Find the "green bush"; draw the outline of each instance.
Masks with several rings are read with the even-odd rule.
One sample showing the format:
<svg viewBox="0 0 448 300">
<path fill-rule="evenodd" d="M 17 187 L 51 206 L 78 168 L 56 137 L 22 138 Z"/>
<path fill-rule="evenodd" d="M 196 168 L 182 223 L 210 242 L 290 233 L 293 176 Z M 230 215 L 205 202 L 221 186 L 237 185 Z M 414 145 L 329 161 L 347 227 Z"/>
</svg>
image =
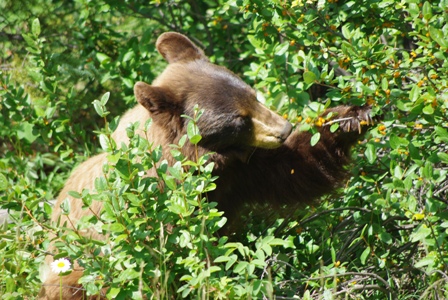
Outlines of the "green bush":
<svg viewBox="0 0 448 300">
<path fill-rule="evenodd" d="M 433 2 L 416 0 L 322 1 L 138 1 L 66 1 L 30 0 L 23 3 L 7 0 L 0 3 L 1 76 L 0 81 L 0 208 L 9 211 L 10 221 L 0 226 L 0 295 L 2 299 L 31 299 L 40 289 L 40 267 L 49 243 L 51 205 L 72 169 L 87 157 L 100 151 L 107 151 L 109 166 L 105 167 L 105 177 L 96 181 L 97 194 L 73 193 L 87 207 L 92 200 L 104 201 L 103 214 L 83 219 L 79 225 L 108 235 L 107 241 L 87 240 L 70 228 L 58 227 L 60 255 L 80 262 L 86 269 L 82 281 L 87 292 L 93 294 L 108 286 L 107 297 L 120 299 L 157 298 L 280 298 L 327 299 L 346 298 L 369 299 L 439 299 L 448 297 L 447 221 L 448 107 L 448 60 L 447 23 L 448 1 Z M 151 82 L 166 66 L 154 46 L 158 34 L 170 30 L 184 33 L 201 46 L 212 61 L 231 69 L 260 91 L 260 99 L 298 126 L 309 128 L 318 125 L 317 109 L 320 105 L 369 104 L 383 119 L 354 150 L 351 179 L 336 194 L 326 197 L 314 207 L 302 208 L 285 219 L 273 214 L 271 223 L 257 218 L 260 209 L 254 208 L 239 236 L 230 241 L 216 233 L 226 222 L 214 204 L 206 201 L 204 193 L 214 188 L 213 165 L 207 162 L 207 155 L 188 162 L 179 152 L 182 143 L 197 143 L 201 133 L 195 130 L 195 118 L 190 119 L 192 131 L 172 150 L 178 162 L 171 167 L 161 161 L 161 152 L 129 129 L 130 146 L 118 149 L 110 138 L 118 116 L 135 104 L 132 88 L 135 81 Z M 152 167 L 159 162 L 156 178 L 141 178 L 142 171 Z"/>
</svg>

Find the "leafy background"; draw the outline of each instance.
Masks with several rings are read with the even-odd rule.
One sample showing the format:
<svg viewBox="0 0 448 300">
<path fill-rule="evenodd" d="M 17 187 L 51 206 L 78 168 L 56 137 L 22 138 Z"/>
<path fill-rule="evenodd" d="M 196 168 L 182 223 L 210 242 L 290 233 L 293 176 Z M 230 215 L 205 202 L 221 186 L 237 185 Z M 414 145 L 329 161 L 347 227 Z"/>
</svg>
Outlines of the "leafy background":
<svg viewBox="0 0 448 300">
<path fill-rule="evenodd" d="M 0 294 L 2 299 L 33 299 L 41 286 L 42 263 L 53 231 L 62 238 L 57 246 L 62 255 L 78 261 L 87 268 L 82 280 L 88 294 L 98 293 L 103 286 L 109 287 L 106 297 L 119 299 L 166 298 L 389 299 L 448 299 L 447 189 L 448 140 L 447 97 L 448 51 L 448 1 L 388 0 L 350 1 L 246 1 L 163 1 L 5 0 L 0 3 L 0 208 L 9 211 L 11 221 L 0 227 Z M 177 151 L 179 162 L 174 166 L 161 165 L 158 178 L 142 179 L 136 174 L 160 160 L 160 149 L 153 149 L 128 130 L 133 140 L 129 148 L 119 150 L 109 138 L 119 115 L 136 103 L 131 90 L 135 81 L 150 82 L 164 69 L 165 63 L 155 49 L 155 39 L 164 31 L 183 32 L 202 47 L 211 60 L 232 70 L 260 91 L 260 100 L 295 124 L 318 126 L 317 112 L 320 105 L 370 104 L 383 118 L 354 149 L 351 178 L 337 194 L 326 197 L 315 206 L 303 208 L 284 219 L 273 216 L 270 223 L 257 219 L 257 207 L 249 217 L 241 235 L 230 240 L 215 234 L 225 221 L 212 203 L 207 203 L 201 194 L 214 187 L 211 169 L 204 156 L 188 163 Z M 51 205 L 74 166 L 100 151 L 109 151 L 110 174 L 95 184 L 107 208 L 103 215 L 84 220 L 82 225 L 111 233 L 108 242 L 86 240 L 75 231 L 50 224 Z M 77 195 L 87 207 L 90 200 L 100 198 L 87 192 Z M 154 188 L 161 180 L 170 188 L 162 192 Z M 194 142 L 198 133 L 192 130 L 188 137 Z"/>
</svg>

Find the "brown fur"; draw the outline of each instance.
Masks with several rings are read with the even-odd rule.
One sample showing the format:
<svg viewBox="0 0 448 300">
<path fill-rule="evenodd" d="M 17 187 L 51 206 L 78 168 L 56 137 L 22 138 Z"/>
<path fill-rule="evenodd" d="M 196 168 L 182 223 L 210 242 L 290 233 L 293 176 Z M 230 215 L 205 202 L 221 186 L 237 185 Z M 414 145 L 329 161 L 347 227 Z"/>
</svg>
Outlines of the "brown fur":
<svg viewBox="0 0 448 300">
<path fill-rule="evenodd" d="M 198 104 L 205 111 L 198 124 L 202 137 L 199 147 L 199 155 L 214 151 L 211 160 L 215 162 L 215 174 L 219 176 L 216 190 L 208 195 L 210 200 L 218 202 L 219 207 L 229 217 L 235 216 L 243 203 L 296 204 L 305 204 L 334 189 L 345 177 L 344 165 L 349 161 L 349 149 L 361 134 L 358 130 L 362 121 L 371 122 L 368 108 L 341 106 L 325 111 L 324 117 L 334 111 L 333 118 L 344 118 L 337 133 L 331 133 L 328 126 L 320 127 L 321 139 L 313 148 L 310 144 L 311 133 L 298 131 L 291 133 L 292 126 L 285 120 L 256 101 L 255 92 L 239 78 L 227 69 L 211 64 L 200 49 L 184 36 L 176 33 L 165 33 L 157 40 L 157 49 L 169 63 L 165 71 L 150 85 L 141 82 L 135 83 L 134 92 L 139 104 L 124 115 L 113 137 L 119 145 L 128 142 L 125 129 L 129 122 L 140 121 L 138 133 L 148 138 L 154 145 L 162 145 L 164 158 L 173 163 L 168 145 L 177 143 L 186 132 L 186 120 L 181 115 L 186 114 L 192 116 L 194 105 Z M 102 166 L 106 159 L 106 154 L 98 154 L 80 165 L 73 173 L 58 197 L 52 217 L 52 222 L 67 222 L 67 217 L 61 214 L 60 205 L 67 197 L 71 204 L 70 221 L 74 223 L 89 212 L 81 209 L 80 200 L 69 197 L 68 191 L 73 190 L 80 192 L 84 189 L 94 190 L 94 178 L 102 176 Z M 63 299 L 82 299 L 77 282 L 82 272 L 78 270 L 63 278 Z M 40 294 L 40 299 L 59 299 L 59 276 L 49 273 Z M 187 158 L 194 159 L 194 146 L 186 145 L 182 151 Z M 145 121 L 151 117 L 153 123 L 149 131 L 144 135 Z M 102 208 L 100 203 L 94 202 L 91 208 L 97 214 Z M 95 233 L 84 230 L 83 235 L 102 238 Z M 52 257 L 48 256 L 45 264 L 50 265 Z M 153 175 L 154 170 L 149 170 L 147 175 Z"/>
</svg>

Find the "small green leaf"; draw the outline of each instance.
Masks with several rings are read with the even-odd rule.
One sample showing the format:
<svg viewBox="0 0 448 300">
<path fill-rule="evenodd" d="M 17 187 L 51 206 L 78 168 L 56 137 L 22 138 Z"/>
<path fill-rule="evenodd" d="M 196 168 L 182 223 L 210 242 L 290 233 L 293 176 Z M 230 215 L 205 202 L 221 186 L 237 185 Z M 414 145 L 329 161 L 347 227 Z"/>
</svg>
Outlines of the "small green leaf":
<svg viewBox="0 0 448 300">
<path fill-rule="evenodd" d="M 418 88 L 418 85 L 414 85 L 411 90 L 409 96 L 411 102 L 413 102 L 417 101 L 420 96 L 420 92 L 421 93 L 419 86 Z"/>
<path fill-rule="evenodd" d="M 246 273 L 244 271 L 246 268 L 248 264 L 248 262 L 244 261 L 242 261 L 238 263 L 233 270 L 233 271 L 238 274 L 242 274 Z"/>
<path fill-rule="evenodd" d="M 442 47 L 444 48 L 448 48 L 448 42 L 442 30 L 439 29 L 431 26 L 429 28 L 429 32 L 432 39 Z"/>
<path fill-rule="evenodd" d="M 321 134 L 319 133 L 321 132 L 316 132 L 312 137 L 310 142 L 311 146 L 314 146 L 319 142 Z"/>
<path fill-rule="evenodd" d="M 422 111 L 424 114 L 429 115 L 433 115 L 434 113 L 434 109 L 432 105 L 430 103 L 429 105 L 425 106 Z"/>
<path fill-rule="evenodd" d="M 195 135 L 191 137 L 190 138 L 190 142 L 195 145 L 199 143 L 202 138 L 203 137 L 199 135 Z"/>
<path fill-rule="evenodd" d="M 376 161 L 377 157 L 376 153 L 376 149 L 374 145 L 372 144 L 367 144 L 367 148 L 365 152 L 365 155 L 369 163 L 372 164 Z"/>
<path fill-rule="evenodd" d="M 229 259 L 226 264 L 225 269 L 225 270 L 229 270 L 236 261 L 238 257 L 236 256 L 238 255 L 232 254 L 229 258 Z"/>
<path fill-rule="evenodd" d="M 382 90 L 386 91 L 389 87 L 389 83 L 387 78 L 385 76 L 382 80 Z"/>
<path fill-rule="evenodd" d="M 98 53 L 97 52 L 96 57 L 101 64 L 104 65 L 110 62 L 111 61 L 110 57 L 103 53 Z"/>
<path fill-rule="evenodd" d="M 62 202 L 60 206 L 63 215 L 68 215 L 70 213 L 71 207 L 71 203 L 69 198 L 67 198 L 69 197 L 65 198 Z"/>
<path fill-rule="evenodd" d="M 330 132 L 334 133 L 335 132 L 339 129 L 339 122 L 335 122 L 337 123 L 333 123 L 330 127 Z"/>
<path fill-rule="evenodd" d="M 167 176 L 166 174 L 162 174 L 164 175 L 163 177 L 165 185 L 171 190 L 176 190 L 177 188 L 176 180 L 171 176 Z"/>
<path fill-rule="evenodd" d="M 345 24 L 342 28 L 342 33 L 345 39 L 349 40 L 353 37 L 354 33 L 354 32 L 351 31 L 349 27 L 353 26 L 349 23 Z"/>
<path fill-rule="evenodd" d="M 6 176 L 1 173 L 0 174 L 0 191 L 5 190 L 7 189 L 8 185 L 8 181 L 6 177 Z"/>
<path fill-rule="evenodd" d="M 392 239 L 392 235 L 386 232 L 381 232 L 379 235 L 380 240 L 385 243 L 387 244 L 391 244 L 393 240 Z"/>
<path fill-rule="evenodd" d="M 409 3 L 409 7 L 408 10 L 412 18 L 417 18 L 420 12 L 420 10 L 417 3 Z"/>
<path fill-rule="evenodd" d="M 113 299 L 117 297 L 117 296 L 120 292 L 121 290 L 120 288 L 112 287 L 107 290 L 107 295 L 106 295 L 109 299 Z"/>
<path fill-rule="evenodd" d="M 168 167 L 168 170 L 171 176 L 178 180 L 182 180 L 182 174 L 180 164 L 178 161 L 175 166 L 171 167 Z"/>
<path fill-rule="evenodd" d="M 110 149 L 110 145 L 109 138 L 104 134 L 100 134 L 99 137 L 99 141 L 102 148 L 102 149 L 106 151 Z"/>
<path fill-rule="evenodd" d="M 103 230 L 112 232 L 116 233 L 123 232 L 126 228 L 125 226 L 119 223 L 114 223 L 110 224 L 104 224 L 102 227 Z"/>
<path fill-rule="evenodd" d="M 289 47 L 289 43 L 287 42 L 285 42 L 281 44 L 276 47 L 276 52 L 275 54 L 279 56 L 284 55 L 287 51 Z"/>
<path fill-rule="evenodd" d="M 314 73 L 310 71 L 306 71 L 305 73 L 304 71 L 303 78 L 305 83 L 307 84 L 311 84 L 315 82 L 317 78 L 315 74 Z"/>
<path fill-rule="evenodd" d="M 424 241 L 426 238 L 431 236 L 431 229 L 426 226 L 426 225 L 423 224 L 419 226 L 416 231 L 411 234 L 411 242 L 415 242 Z"/>
<path fill-rule="evenodd" d="M 362 253 L 360 257 L 361 262 L 364 266 L 365 265 L 366 261 L 369 256 L 371 251 L 370 247 L 367 247 Z"/>
<path fill-rule="evenodd" d="M 99 116 L 103 117 L 104 115 L 104 111 L 100 101 L 96 100 L 95 99 L 92 103 L 94 107 L 95 110 Z"/>
<path fill-rule="evenodd" d="M 34 39 L 31 35 L 26 34 L 22 34 L 23 39 L 24 39 L 29 46 L 34 48 L 36 49 L 38 48 L 37 45 L 36 41 Z"/>
<path fill-rule="evenodd" d="M 226 256 L 221 256 L 217 257 L 214 261 L 214 263 L 226 262 L 230 260 L 230 257 Z"/>
<path fill-rule="evenodd" d="M 17 135 L 19 139 L 24 139 L 28 141 L 29 143 L 33 143 L 39 135 L 36 135 L 33 133 L 34 129 L 34 124 L 32 124 L 26 121 L 21 124 L 19 129 L 17 131 Z"/>
<path fill-rule="evenodd" d="M 41 31 L 40 23 L 38 18 L 37 18 L 33 20 L 32 25 L 32 32 L 35 37 L 38 37 L 40 35 Z"/>
<path fill-rule="evenodd" d="M 448 141 L 448 131 L 444 128 L 440 126 L 435 126 L 435 132 L 436 134 L 443 142 L 447 143 Z"/>
<path fill-rule="evenodd" d="M 435 265 L 436 263 L 435 257 L 430 255 L 424 257 L 414 264 L 415 269 L 416 268 L 420 268 L 425 267 L 431 265 Z"/>
<path fill-rule="evenodd" d="M 101 101 L 102 106 L 105 106 L 106 105 L 108 101 L 110 96 L 110 92 L 107 92 L 102 96 Z"/>
<path fill-rule="evenodd" d="M 423 4 L 422 11 L 423 16 L 426 20 L 430 20 L 431 19 L 433 15 L 432 12 L 432 8 L 431 4 L 427 1 Z"/>
<path fill-rule="evenodd" d="M 396 136 L 398 135 L 392 134 L 390 137 L 390 144 L 391 148 L 396 149 L 400 148 L 401 146 L 406 147 L 409 143 L 409 141 L 407 139 Z"/>
<path fill-rule="evenodd" d="M 129 61 L 133 58 L 134 58 L 135 55 L 133 51 L 132 50 L 128 52 L 123 56 L 123 62 Z"/>
<path fill-rule="evenodd" d="M 247 38 L 250 43 L 251 44 L 256 48 L 260 48 L 261 46 L 261 41 L 254 36 L 255 35 L 247 35 Z"/>
<path fill-rule="evenodd" d="M 74 198 L 77 199 L 81 199 L 82 197 L 83 196 L 79 193 L 75 191 L 69 191 L 68 194 L 69 195 Z"/>
<path fill-rule="evenodd" d="M 197 144 L 202 138 L 199 133 L 199 130 L 197 126 L 193 121 L 189 121 L 187 125 L 187 135 L 189 139 L 192 144 Z"/>
<path fill-rule="evenodd" d="M 440 152 L 438 153 L 437 154 L 437 155 L 443 162 L 448 163 L 448 154 L 446 153 Z"/>
</svg>

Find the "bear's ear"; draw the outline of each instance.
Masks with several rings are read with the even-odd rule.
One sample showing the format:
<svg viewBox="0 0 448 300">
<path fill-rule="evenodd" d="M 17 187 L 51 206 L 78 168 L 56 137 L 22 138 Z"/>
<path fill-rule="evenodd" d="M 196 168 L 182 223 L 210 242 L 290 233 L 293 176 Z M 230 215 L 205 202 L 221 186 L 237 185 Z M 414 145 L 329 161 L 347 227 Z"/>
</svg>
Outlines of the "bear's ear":
<svg viewBox="0 0 448 300">
<path fill-rule="evenodd" d="M 178 62 L 183 61 L 190 61 L 198 59 L 203 60 L 208 60 L 208 58 L 204 55 L 203 51 L 196 46 L 193 42 L 185 36 L 181 34 L 174 32 L 166 32 L 159 36 L 157 40 L 156 45 L 157 49 L 162 56 L 170 63 Z"/>
<path fill-rule="evenodd" d="M 148 110 L 152 114 L 161 113 L 165 111 L 171 106 L 168 100 L 170 99 L 169 92 L 162 87 L 152 86 L 143 82 L 137 82 L 134 86 L 134 94 L 138 102 Z"/>
</svg>

